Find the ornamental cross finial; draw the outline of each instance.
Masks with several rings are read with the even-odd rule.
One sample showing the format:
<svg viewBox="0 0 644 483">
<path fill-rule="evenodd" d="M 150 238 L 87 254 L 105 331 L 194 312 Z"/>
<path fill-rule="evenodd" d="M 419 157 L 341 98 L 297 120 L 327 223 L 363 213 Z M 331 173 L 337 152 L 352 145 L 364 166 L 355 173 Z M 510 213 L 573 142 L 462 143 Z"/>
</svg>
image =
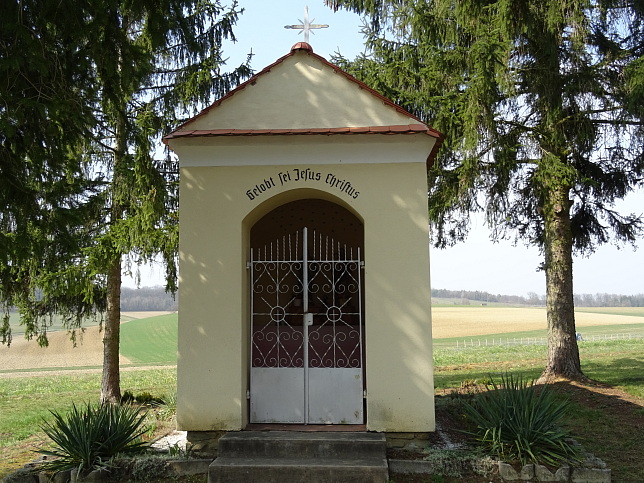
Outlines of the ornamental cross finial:
<svg viewBox="0 0 644 483">
<path fill-rule="evenodd" d="M 297 19 L 302 23 L 295 25 L 287 25 L 283 28 L 290 29 L 298 29 L 301 31 L 297 34 L 304 32 L 304 42 L 309 43 L 309 32 L 314 34 L 313 29 L 317 29 L 328 28 L 330 25 L 322 24 L 313 24 L 314 19 L 309 22 L 308 15 L 308 6 L 305 6 L 304 12 L 305 10 L 304 21 Z"/>
</svg>

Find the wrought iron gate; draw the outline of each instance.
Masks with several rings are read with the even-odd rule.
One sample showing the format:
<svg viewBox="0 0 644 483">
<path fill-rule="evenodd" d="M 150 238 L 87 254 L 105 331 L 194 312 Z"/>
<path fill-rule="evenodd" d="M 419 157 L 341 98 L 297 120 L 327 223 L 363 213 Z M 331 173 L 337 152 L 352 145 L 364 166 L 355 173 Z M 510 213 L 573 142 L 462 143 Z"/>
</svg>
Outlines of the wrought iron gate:
<svg viewBox="0 0 644 483">
<path fill-rule="evenodd" d="M 360 249 L 347 247 L 324 235 L 313 232 L 311 238 L 305 227 L 301 232 L 285 236 L 261 248 L 251 250 L 250 272 L 251 294 L 251 331 L 250 422 L 256 423 L 363 424 L 363 399 L 364 387 L 363 364 L 363 329 Z"/>
</svg>

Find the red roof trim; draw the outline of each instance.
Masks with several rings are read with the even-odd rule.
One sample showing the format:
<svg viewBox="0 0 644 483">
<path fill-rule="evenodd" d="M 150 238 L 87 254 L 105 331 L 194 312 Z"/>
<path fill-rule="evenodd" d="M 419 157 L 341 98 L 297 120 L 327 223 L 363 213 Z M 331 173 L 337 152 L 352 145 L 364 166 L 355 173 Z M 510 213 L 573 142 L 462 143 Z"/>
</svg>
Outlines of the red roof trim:
<svg viewBox="0 0 644 483">
<path fill-rule="evenodd" d="M 251 136 L 274 135 L 321 135 L 344 134 L 412 134 L 423 133 L 436 138 L 440 139 L 440 133 L 422 124 L 413 124 L 411 125 L 373 126 L 355 127 L 317 128 L 287 129 L 224 129 L 202 130 L 178 130 L 166 136 L 165 140 L 180 138 L 184 138 L 228 136 Z"/>
</svg>

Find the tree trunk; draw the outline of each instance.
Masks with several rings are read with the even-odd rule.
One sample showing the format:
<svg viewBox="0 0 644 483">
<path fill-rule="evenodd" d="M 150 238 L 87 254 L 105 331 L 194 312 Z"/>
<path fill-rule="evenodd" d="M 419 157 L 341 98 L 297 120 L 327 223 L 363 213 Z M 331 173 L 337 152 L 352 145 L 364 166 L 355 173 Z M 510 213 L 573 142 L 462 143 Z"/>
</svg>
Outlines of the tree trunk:
<svg viewBox="0 0 644 483">
<path fill-rule="evenodd" d="M 120 308 L 121 286 L 121 260 L 119 255 L 110 268 L 107 277 L 107 311 L 103 337 L 104 351 L 101 393 L 101 402 L 109 402 L 115 404 L 119 404 L 121 399 L 120 382 L 120 368 L 119 359 L 120 337 Z"/>
<path fill-rule="evenodd" d="M 546 294 L 548 332 L 548 354 L 546 366 L 539 380 L 545 382 L 559 379 L 576 380 L 586 379 L 581 369 L 576 333 L 574 309 L 572 259 L 572 238 L 570 214 L 571 203 L 568 196 L 568 190 L 564 187 L 555 187 L 548 194 L 548 199 L 544 207 L 545 237 L 545 252 Z"/>
<path fill-rule="evenodd" d="M 107 310 L 103 341 L 104 345 L 104 351 L 101 393 L 101 402 L 108 402 L 119 405 L 121 399 L 119 354 L 120 344 L 120 303 L 122 278 L 121 273 L 121 253 L 118 243 L 113 242 L 112 251 L 107 269 Z M 122 173 L 126 149 L 126 120 L 124 112 L 119 112 L 115 127 L 115 144 L 112 189 L 112 201 L 110 218 L 111 230 L 123 217 L 123 208 L 121 203 L 122 179 Z"/>
</svg>

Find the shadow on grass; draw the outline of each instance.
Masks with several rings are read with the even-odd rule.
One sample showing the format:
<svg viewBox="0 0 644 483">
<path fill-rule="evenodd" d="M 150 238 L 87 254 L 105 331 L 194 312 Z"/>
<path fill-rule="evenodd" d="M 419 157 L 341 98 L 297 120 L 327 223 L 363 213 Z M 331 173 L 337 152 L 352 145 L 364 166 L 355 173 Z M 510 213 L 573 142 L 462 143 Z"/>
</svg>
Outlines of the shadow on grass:
<svg viewBox="0 0 644 483">
<path fill-rule="evenodd" d="M 578 441 L 590 452 L 605 461 L 612 472 L 612 481 L 627 483 L 641 483 L 644 479 L 644 468 L 642 467 L 641 452 L 644 445 L 644 401 L 624 392 L 615 386 L 604 384 L 585 384 L 560 382 L 552 385 L 556 392 L 571 402 L 572 406 L 569 417 L 567 427 Z"/>
<path fill-rule="evenodd" d="M 594 360 L 582 361 L 582 368 L 587 376 L 594 380 L 613 385 L 621 388 L 632 395 L 640 398 L 644 398 L 644 356 L 640 357 L 634 357 L 632 356 L 613 359 L 607 362 L 606 360 Z"/>
<path fill-rule="evenodd" d="M 612 473 L 612 481 L 623 483 L 641 483 L 644 479 L 644 467 L 642 463 L 642 449 L 644 445 L 644 356 L 631 353 L 625 354 L 598 353 L 596 357 L 582 356 L 582 368 L 587 376 L 593 380 L 602 382 L 586 384 L 562 382 L 552 384 L 553 389 L 572 404 L 567 428 L 587 450 L 606 462 Z M 542 372 L 543 365 L 528 367 L 513 367 L 512 363 L 502 363 L 496 364 L 464 364 L 456 366 L 436 367 L 435 382 L 437 393 L 446 392 L 453 388 L 465 387 L 488 382 L 491 377 L 498 381 L 502 373 L 510 373 L 526 380 L 536 380 Z"/>
</svg>

